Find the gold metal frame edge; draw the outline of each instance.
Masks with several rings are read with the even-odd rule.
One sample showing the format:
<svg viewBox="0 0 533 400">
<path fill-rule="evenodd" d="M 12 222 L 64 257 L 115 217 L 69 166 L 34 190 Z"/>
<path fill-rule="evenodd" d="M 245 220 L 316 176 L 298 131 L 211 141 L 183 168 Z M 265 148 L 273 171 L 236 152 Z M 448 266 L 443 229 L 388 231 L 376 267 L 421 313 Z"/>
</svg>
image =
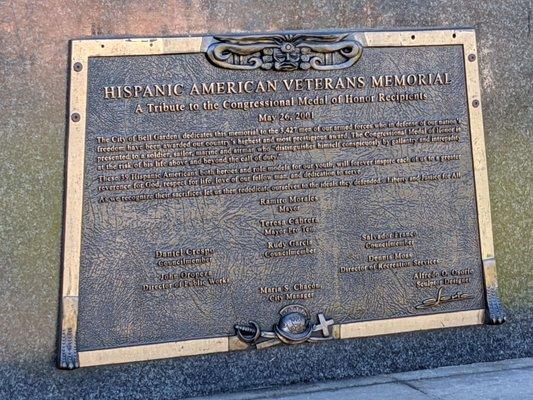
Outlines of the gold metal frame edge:
<svg viewBox="0 0 533 400">
<path fill-rule="evenodd" d="M 86 120 L 88 65 L 89 57 L 179 54 L 205 52 L 212 40 L 212 36 L 144 38 L 98 39 L 71 40 L 69 122 L 68 127 L 67 163 L 63 252 L 61 320 L 60 367 L 70 369 L 79 366 L 88 366 L 128 362 L 247 349 L 232 336 L 180 341 L 168 343 L 123 347 L 105 350 L 83 351 L 78 353 L 76 349 L 79 279 L 82 223 L 84 156 Z M 468 105 L 481 252 L 484 267 L 485 287 L 497 288 L 497 279 L 495 265 L 485 149 L 475 30 L 471 28 L 445 29 L 441 28 L 386 31 L 352 31 L 355 38 L 366 47 L 392 47 L 446 45 L 463 45 Z M 342 324 L 334 326 L 334 337 L 341 339 L 446 327 L 482 324 L 486 310 L 474 310 L 457 312 Z M 70 357 L 73 364 L 64 364 L 62 359 Z M 474 61 L 468 59 L 470 54 L 476 55 Z M 74 65 L 81 65 L 81 70 L 74 70 Z M 64 333 L 73 333 L 70 337 Z"/>
<path fill-rule="evenodd" d="M 123 347 L 100 350 L 83 351 L 79 352 L 80 366 L 84 367 L 161 359 L 249 349 L 247 345 L 242 343 L 234 336 L 224 336 L 215 338 L 201 339 Z M 484 320 L 485 309 L 397 318 L 381 320 L 374 320 L 334 325 L 334 336 L 338 339 L 344 339 L 368 337 L 380 335 L 465 326 L 482 324 Z"/>
<path fill-rule="evenodd" d="M 218 338 L 200 339 L 171 342 L 134 346 L 122 347 L 100 350 L 83 351 L 79 352 L 80 367 L 143 361 L 187 356 L 223 352 L 229 351 L 229 341 L 227 337 L 216 337 Z"/>
<path fill-rule="evenodd" d="M 339 339 L 356 338 L 407 332 L 445 328 L 483 324 L 485 311 L 483 308 L 476 310 L 472 310 L 447 313 L 433 314 L 399 318 L 377 320 L 349 323 L 340 325 L 339 332 Z"/>
</svg>

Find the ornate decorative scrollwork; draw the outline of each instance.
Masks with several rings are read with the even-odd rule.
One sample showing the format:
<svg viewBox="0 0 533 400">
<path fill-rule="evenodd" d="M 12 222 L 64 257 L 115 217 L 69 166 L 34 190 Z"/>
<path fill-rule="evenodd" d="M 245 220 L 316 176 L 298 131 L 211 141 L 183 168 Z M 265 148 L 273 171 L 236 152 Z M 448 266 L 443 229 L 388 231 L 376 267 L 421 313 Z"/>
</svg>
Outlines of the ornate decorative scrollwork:
<svg viewBox="0 0 533 400">
<path fill-rule="evenodd" d="M 490 258 L 483 260 L 483 264 L 485 284 L 487 307 L 487 320 L 489 324 L 498 325 L 504 323 L 506 319 L 505 313 L 502 304 L 498 285 L 496 269 L 496 262 L 494 258 Z"/>
<path fill-rule="evenodd" d="M 207 57 L 214 64 L 220 67 L 239 70 L 253 70 L 258 69 L 282 71 L 306 70 L 310 69 L 321 70 L 336 70 L 350 67 L 358 61 L 362 54 L 363 47 L 352 34 L 284 34 L 241 36 L 214 36 L 214 42 L 207 48 Z"/>
<path fill-rule="evenodd" d="M 248 325 L 237 324 L 234 328 L 237 336 L 240 340 L 259 349 L 274 346 L 282 343 L 292 345 L 307 342 L 313 342 L 333 339 L 330 332 L 330 327 L 335 322 L 331 319 L 326 319 L 323 314 L 317 314 L 318 324 L 311 323 L 310 314 L 303 306 L 296 305 L 289 305 L 280 310 L 280 318 L 277 324 L 273 326 L 273 331 L 262 331 L 256 322 L 250 321 Z M 312 336 L 316 332 L 320 332 L 322 336 Z"/>
<path fill-rule="evenodd" d="M 75 369 L 79 367 L 79 360 L 77 348 L 77 327 L 78 305 L 78 296 L 67 296 L 63 297 L 62 306 L 62 328 L 60 341 L 59 368 L 64 369 Z"/>
</svg>

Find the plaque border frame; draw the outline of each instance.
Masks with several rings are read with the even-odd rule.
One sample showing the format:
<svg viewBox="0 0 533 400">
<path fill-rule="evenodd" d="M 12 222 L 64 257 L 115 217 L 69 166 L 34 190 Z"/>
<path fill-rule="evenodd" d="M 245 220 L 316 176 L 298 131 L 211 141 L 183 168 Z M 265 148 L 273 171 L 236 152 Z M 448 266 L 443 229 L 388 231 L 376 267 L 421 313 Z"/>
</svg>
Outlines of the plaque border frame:
<svg viewBox="0 0 533 400">
<path fill-rule="evenodd" d="M 80 39 L 71 41 L 67 160 L 62 269 L 62 277 L 58 366 L 64 369 L 186 356 L 247 349 L 247 345 L 234 336 L 227 336 L 77 352 L 77 335 L 78 303 L 82 228 L 84 162 L 89 57 L 94 57 L 204 53 L 213 41 L 213 36 L 191 37 L 119 38 Z M 350 34 L 366 48 L 449 45 L 462 45 L 464 58 L 474 177 L 482 263 L 487 307 L 482 309 L 338 324 L 333 326 L 333 338 L 338 339 L 355 338 L 431 329 L 474 325 L 486 323 L 499 324 L 505 320 L 498 289 L 494 250 L 483 125 L 475 29 L 471 28 L 452 28 L 448 29 L 418 29 L 386 31 L 337 31 Z"/>
</svg>

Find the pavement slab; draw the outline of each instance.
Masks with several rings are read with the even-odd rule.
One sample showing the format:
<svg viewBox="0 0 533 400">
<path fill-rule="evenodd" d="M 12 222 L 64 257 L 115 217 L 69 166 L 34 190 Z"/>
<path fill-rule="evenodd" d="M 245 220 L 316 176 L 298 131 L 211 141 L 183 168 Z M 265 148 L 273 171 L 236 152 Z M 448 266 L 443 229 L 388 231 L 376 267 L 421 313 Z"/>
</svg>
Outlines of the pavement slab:
<svg viewBox="0 0 533 400">
<path fill-rule="evenodd" d="M 196 400 L 349 400 L 357 399 L 388 400 L 523 400 L 533 399 L 533 358 L 521 358 L 488 363 L 479 363 L 384 375 L 347 380 L 261 389 L 252 391 L 196 398 Z"/>
</svg>

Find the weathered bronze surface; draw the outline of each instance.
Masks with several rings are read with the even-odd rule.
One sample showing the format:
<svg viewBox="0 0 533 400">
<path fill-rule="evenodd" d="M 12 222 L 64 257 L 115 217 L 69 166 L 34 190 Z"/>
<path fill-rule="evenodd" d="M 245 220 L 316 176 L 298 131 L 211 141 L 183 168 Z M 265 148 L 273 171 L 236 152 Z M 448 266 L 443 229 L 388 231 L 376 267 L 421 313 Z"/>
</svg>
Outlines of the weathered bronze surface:
<svg viewBox="0 0 533 400">
<path fill-rule="evenodd" d="M 492 240 L 474 32 L 470 30 L 390 32 L 300 33 L 192 38 L 86 40 L 73 42 L 62 314 L 61 367 L 65 368 L 289 344 L 481 323 L 487 308 L 490 323 L 504 322 L 498 292 Z"/>
</svg>

